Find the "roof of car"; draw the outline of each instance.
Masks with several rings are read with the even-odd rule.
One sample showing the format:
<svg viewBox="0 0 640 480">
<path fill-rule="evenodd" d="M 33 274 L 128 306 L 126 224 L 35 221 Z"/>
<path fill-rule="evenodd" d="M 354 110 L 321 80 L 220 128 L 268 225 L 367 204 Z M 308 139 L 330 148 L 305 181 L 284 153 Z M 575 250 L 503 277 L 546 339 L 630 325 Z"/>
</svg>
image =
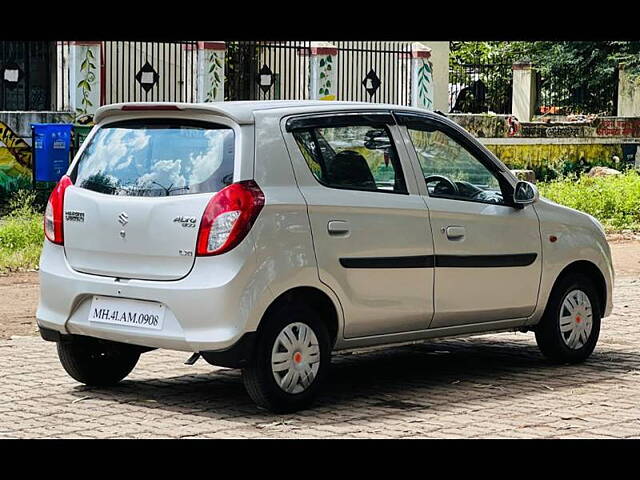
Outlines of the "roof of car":
<svg viewBox="0 0 640 480">
<path fill-rule="evenodd" d="M 356 110 L 364 108 L 368 110 L 385 110 L 394 109 L 411 110 L 424 113 L 425 110 L 399 105 L 362 102 L 330 101 L 313 100 L 266 100 L 261 101 L 230 101 L 209 103 L 143 102 L 120 103 L 102 106 L 97 111 L 93 119 L 97 123 L 110 116 L 119 114 L 125 105 L 136 107 L 143 111 L 145 106 L 150 106 L 149 110 L 159 110 L 163 107 L 176 107 L 181 110 L 204 111 L 218 113 L 231 118 L 239 124 L 249 124 L 254 122 L 254 112 L 259 111 L 275 109 L 291 110 L 291 113 L 303 113 L 306 108 L 312 111 L 325 110 Z"/>
</svg>

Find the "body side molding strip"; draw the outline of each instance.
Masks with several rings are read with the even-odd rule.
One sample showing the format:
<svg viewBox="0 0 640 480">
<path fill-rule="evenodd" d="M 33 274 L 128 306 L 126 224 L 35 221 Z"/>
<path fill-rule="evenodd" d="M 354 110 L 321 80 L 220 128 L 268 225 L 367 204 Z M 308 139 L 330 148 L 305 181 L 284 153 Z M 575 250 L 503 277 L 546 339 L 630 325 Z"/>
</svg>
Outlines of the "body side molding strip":
<svg viewBox="0 0 640 480">
<path fill-rule="evenodd" d="M 386 257 L 372 257 L 342 258 L 339 259 L 341 265 L 346 268 L 434 268 L 434 255 L 425 255 L 423 256 Z"/>
<path fill-rule="evenodd" d="M 432 268 L 436 267 L 451 268 L 491 268 L 528 266 L 535 262 L 538 253 L 524 253 L 526 254 L 472 255 L 436 255 L 389 257 L 370 257 L 340 258 L 339 262 L 345 268 L 369 269 L 392 268 Z"/>
</svg>

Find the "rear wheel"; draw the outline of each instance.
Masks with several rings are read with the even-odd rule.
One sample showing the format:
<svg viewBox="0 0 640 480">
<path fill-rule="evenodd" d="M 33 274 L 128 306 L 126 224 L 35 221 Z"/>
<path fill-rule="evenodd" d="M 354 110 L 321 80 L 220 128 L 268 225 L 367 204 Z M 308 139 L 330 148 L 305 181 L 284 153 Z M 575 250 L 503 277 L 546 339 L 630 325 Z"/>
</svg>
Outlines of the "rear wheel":
<svg viewBox="0 0 640 480">
<path fill-rule="evenodd" d="M 545 356 L 554 361 L 564 363 L 577 363 L 583 361 L 590 356 L 594 349 L 599 336 L 601 316 L 600 311 L 600 301 L 593 283 L 589 278 L 578 274 L 572 274 L 564 278 L 554 287 L 543 317 L 536 330 L 536 340 L 541 351 Z"/>
<path fill-rule="evenodd" d="M 250 363 L 243 371 L 243 381 L 250 396 L 259 406 L 278 413 L 292 412 L 308 407 L 317 395 L 330 363 L 330 341 L 326 327 L 315 311 L 303 305 L 288 305 L 281 308 L 269 317 L 264 319 L 265 323 L 259 334 L 256 350 Z"/>
<path fill-rule="evenodd" d="M 137 363 L 140 355 L 140 350 L 127 345 L 87 338 L 61 341 L 57 343 L 58 356 L 62 365 L 68 374 L 77 381 L 90 386 L 107 386 L 116 384 L 126 377 L 133 369 Z"/>
</svg>

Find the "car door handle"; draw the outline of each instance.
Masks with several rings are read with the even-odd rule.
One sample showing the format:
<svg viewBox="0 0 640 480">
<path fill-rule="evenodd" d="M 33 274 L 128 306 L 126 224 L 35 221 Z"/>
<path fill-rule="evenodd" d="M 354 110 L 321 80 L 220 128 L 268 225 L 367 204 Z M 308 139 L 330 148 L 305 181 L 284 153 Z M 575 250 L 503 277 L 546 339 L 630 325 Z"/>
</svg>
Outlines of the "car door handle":
<svg viewBox="0 0 640 480">
<path fill-rule="evenodd" d="M 332 220 L 328 222 L 327 228 L 329 235 L 345 235 L 349 233 L 349 224 L 347 221 L 337 220 Z"/>
<path fill-rule="evenodd" d="M 450 226 L 446 227 L 446 235 L 448 239 L 454 240 L 458 240 L 464 238 L 466 231 L 464 227 L 462 226 Z"/>
</svg>

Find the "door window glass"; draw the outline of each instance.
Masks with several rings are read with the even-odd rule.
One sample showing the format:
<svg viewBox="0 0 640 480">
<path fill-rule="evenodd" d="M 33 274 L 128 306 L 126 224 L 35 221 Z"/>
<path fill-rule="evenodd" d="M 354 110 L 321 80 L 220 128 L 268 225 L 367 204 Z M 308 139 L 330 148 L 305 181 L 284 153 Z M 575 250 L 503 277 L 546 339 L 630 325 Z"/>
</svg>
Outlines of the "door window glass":
<svg viewBox="0 0 640 480">
<path fill-rule="evenodd" d="M 484 202 L 504 204 L 503 195 L 498 181 L 494 174 L 457 141 L 445 133 L 439 130 L 428 131 L 409 128 L 408 131 L 417 154 L 430 196 Z"/>
<path fill-rule="evenodd" d="M 311 128 L 294 132 L 294 136 L 309 167 L 318 181 L 329 187 L 397 193 L 407 193 L 406 185 L 402 173 L 397 153 L 390 134 L 386 127 L 376 126 L 350 126 L 341 127 Z"/>
</svg>

